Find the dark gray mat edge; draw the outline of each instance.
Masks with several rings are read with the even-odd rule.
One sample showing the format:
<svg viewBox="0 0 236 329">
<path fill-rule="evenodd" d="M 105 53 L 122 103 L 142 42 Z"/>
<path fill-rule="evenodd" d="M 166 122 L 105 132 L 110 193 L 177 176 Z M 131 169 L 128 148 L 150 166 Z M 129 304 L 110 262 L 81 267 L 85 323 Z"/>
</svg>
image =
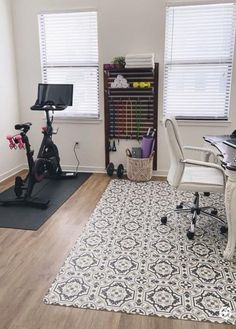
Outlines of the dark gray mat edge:
<svg viewBox="0 0 236 329">
<path fill-rule="evenodd" d="M 90 173 L 79 173 L 78 177 L 76 178 L 57 180 L 46 180 L 40 183 L 35 186 L 35 191 L 34 195 L 38 195 L 36 197 L 45 199 L 45 195 L 49 197 L 46 198 L 51 200 L 48 208 L 44 210 L 26 207 L 21 207 L 17 206 L 11 207 L 6 207 L 0 206 L 0 228 L 10 228 L 26 230 L 37 230 L 73 195 L 76 190 L 81 187 L 86 180 L 93 174 Z M 14 186 L 9 188 L 0 194 L 0 200 L 10 199 L 14 198 Z"/>
</svg>

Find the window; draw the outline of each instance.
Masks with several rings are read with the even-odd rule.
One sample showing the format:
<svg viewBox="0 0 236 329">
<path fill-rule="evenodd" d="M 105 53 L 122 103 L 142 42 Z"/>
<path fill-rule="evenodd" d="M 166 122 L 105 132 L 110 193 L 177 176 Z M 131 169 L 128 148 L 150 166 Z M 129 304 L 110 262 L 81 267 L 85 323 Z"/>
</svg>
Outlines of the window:
<svg viewBox="0 0 236 329">
<path fill-rule="evenodd" d="M 236 6 L 232 3 L 225 3 L 223 4 L 197 5 L 173 6 L 167 7 L 166 24 L 166 35 L 164 97 L 164 114 L 181 118 L 190 119 L 221 119 L 225 120 L 228 118 L 230 103 L 230 97 L 232 70 L 234 51 Z"/>
<path fill-rule="evenodd" d="M 98 51 L 97 28 L 97 12 L 72 12 L 70 13 L 63 13 L 43 14 L 39 15 L 40 48 L 41 52 L 41 62 L 43 83 L 71 83 L 74 85 L 73 106 L 61 112 L 56 112 L 56 116 L 86 118 L 99 118 L 98 99 Z"/>
</svg>

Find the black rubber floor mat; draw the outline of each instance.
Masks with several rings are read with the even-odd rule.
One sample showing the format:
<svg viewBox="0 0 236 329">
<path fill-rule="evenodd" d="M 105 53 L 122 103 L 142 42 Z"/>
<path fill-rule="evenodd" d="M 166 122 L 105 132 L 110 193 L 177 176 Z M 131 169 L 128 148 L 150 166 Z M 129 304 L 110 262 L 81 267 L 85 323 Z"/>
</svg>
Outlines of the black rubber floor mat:
<svg viewBox="0 0 236 329">
<path fill-rule="evenodd" d="M 46 222 L 49 217 L 79 188 L 92 174 L 86 173 L 79 173 L 77 177 L 75 178 L 56 180 L 45 180 L 40 183 L 35 185 L 33 196 L 37 196 L 37 198 L 45 200 L 50 200 L 48 208 L 43 210 L 41 209 L 27 207 L 21 206 L 0 206 L 0 228 L 11 228 L 29 230 L 37 230 L 42 224 Z M 15 199 L 14 188 L 13 186 L 0 194 L 0 200 L 2 201 L 11 199 Z"/>
</svg>

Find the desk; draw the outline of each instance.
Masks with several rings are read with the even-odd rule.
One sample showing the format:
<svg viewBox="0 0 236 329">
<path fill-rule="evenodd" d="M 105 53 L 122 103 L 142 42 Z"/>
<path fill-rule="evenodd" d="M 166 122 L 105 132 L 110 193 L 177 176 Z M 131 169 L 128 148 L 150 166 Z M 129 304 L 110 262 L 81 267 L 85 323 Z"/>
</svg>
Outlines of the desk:
<svg viewBox="0 0 236 329">
<path fill-rule="evenodd" d="M 228 227 L 228 240 L 226 248 L 224 252 L 224 258 L 227 260 L 231 260 L 235 251 L 236 241 L 236 159 L 236 149 L 227 145 L 223 143 L 223 141 L 230 138 L 227 134 L 222 136 L 204 136 L 204 140 L 212 145 L 218 149 L 219 153 L 219 157 L 223 167 L 225 168 L 225 173 L 228 178 L 226 183 L 225 198 L 225 202 L 226 212 Z"/>
</svg>

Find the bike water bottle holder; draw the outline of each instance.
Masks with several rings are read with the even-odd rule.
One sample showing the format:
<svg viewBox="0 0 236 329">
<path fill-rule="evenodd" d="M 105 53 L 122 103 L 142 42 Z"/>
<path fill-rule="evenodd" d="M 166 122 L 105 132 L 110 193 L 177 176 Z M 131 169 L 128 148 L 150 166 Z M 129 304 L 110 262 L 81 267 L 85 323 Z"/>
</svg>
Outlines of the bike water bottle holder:
<svg viewBox="0 0 236 329">
<path fill-rule="evenodd" d="M 46 132 L 47 132 L 47 126 L 44 126 L 41 128 L 43 133 Z"/>
<path fill-rule="evenodd" d="M 58 132 L 59 128 L 57 128 L 58 129 L 51 131 L 53 132 L 51 133 L 56 135 Z"/>
<path fill-rule="evenodd" d="M 48 128 L 49 127 L 46 126 L 42 127 L 42 133 L 48 133 Z M 58 132 L 59 128 L 55 129 L 57 130 L 52 130 L 51 134 L 55 134 L 55 136 Z"/>
</svg>

